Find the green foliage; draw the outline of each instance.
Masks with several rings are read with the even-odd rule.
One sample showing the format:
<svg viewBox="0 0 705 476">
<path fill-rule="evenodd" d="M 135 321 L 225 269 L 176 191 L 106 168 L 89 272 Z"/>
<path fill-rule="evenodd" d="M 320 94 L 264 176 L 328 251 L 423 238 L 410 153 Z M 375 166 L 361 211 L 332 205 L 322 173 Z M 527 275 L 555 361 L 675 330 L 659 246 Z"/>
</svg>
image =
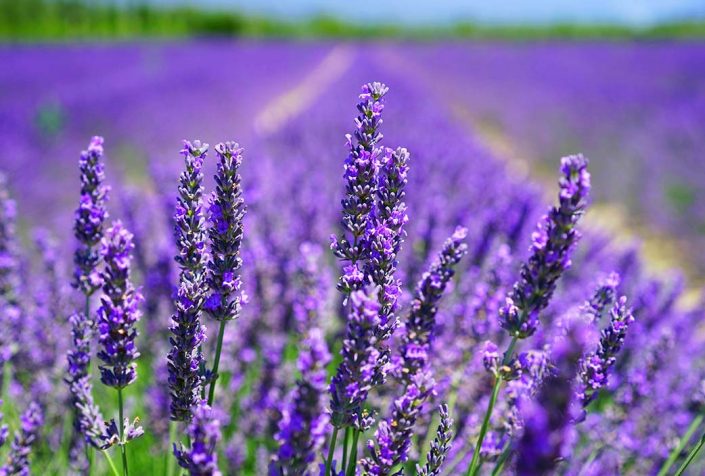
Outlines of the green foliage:
<svg viewBox="0 0 705 476">
<path fill-rule="evenodd" d="M 297 22 L 290 22 L 255 16 L 246 16 L 234 11 L 214 11 L 185 6 L 159 7 L 139 1 L 95 0 L 0 0 L 0 40 L 31 41 L 90 39 L 125 39 L 137 37 L 201 37 L 205 36 L 226 37 L 349 38 L 367 39 L 382 38 L 409 38 L 413 39 L 456 38 L 514 40 L 534 40 L 551 38 L 578 39 L 705 38 L 705 19 L 666 23 L 640 29 L 611 24 L 489 25 L 461 22 L 445 27 L 403 27 L 390 22 L 386 24 L 353 24 L 333 17 L 321 16 Z"/>
</svg>

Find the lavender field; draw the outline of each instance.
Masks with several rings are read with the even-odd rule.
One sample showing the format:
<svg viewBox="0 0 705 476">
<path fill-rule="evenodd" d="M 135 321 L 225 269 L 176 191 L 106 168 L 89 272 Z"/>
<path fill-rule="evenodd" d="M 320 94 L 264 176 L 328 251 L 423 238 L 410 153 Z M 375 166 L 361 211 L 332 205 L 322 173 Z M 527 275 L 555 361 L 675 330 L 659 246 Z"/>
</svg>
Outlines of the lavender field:
<svg viewBox="0 0 705 476">
<path fill-rule="evenodd" d="M 0 192 L 0 344 L 3 419 L 0 425 L 0 474 L 168 475 L 664 475 L 703 474 L 705 433 L 705 306 L 698 288 L 705 270 L 705 169 L 699 162 L 705 147 L 705 43 L 372 43 L 213 41 L 0 46 L 0 169 L 4 174 Z M 675 250 L 665 261 L 640 242 L 654 236 Z"/>
</svg>

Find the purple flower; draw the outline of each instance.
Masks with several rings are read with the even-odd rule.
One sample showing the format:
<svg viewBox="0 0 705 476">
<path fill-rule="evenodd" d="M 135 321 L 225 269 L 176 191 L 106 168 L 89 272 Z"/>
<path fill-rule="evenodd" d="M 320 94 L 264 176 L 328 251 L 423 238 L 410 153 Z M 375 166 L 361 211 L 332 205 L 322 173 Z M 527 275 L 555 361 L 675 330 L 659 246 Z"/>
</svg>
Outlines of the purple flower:
<svg viewBox="0 0 705 476">
<path fill-rule="evenodd" d="M 580 236 L 575 227 L 579 219 L 584 213 L 590 188 L 590 176 L 587 170 L 587 160 L 581 155 L 564 157 L 561 162 L 559 205 L 551 209 L 547 215 L 543 217 L 532 237 L 531 255 L 522 266 L 520 280 L 515 283 L 504 304 L 500 309 L 500 324 L 512 337 L 525 338 L 533 335 L 539 325 L 539 314 L 548 304 L 556 286 L 557 281 L 561 275 L 571 264 L 570 257 L 573 249 Z"/>
<path fill-rule="evenodd" d="M 236 319 L 240 316 L 242 298 L 240 292 L 241 281 L 238 274 L 242 263 L 240 252 L 243 235 L 243 221 L 246 209 L 242 195 L 241 177 L 238 172 L 242 162 L 242 150 L 237 143 L 227 142 L 216 145 L 215 150 L 219 158 L 215 180 L 217 185 L 215 192 L 210 201 L 209 209 L 211 226 L 208 232 L 210 240 L 210 259 L 208 263 L 208 282 L 211 292 L 204 308 L 214 319 L 219 321 Z"/>
<path fill-rule="evenodd" d="M 141 293 L 134 288 L 130 278 L 130 266 L 133 248 L 132 235 L 118 220 L 107 230 L 102 242 L 101 254 L 105 265 L 103 276 L 103 294 L 98 312 L 98 341 L 102 347 L 97 356 L 106 364 L 100 367 L 101 381 L 106 385 L 120 390 L 136 380 L 136 360 L 139 356 L 135 343 L 137 332 L 136 325 L 140 318 L 139 306 L 143 299 Z"/>
<path fill-rule="evenodd" d="M 585 314 L 587 314 L 592 322 L 599 322 L 606 309 L 613 305 L 616 298 L 617 288 L 620 282 L 620 278 L 618 274 L 613 272 L 603 279 L 594 293 L 592 297 L 583 307 Z"/>
<path fill-rule="evenodd" d="M 190 445 L 187 449 L 183 445 L 179 448 L 174 444 L 174 453 L 180 466 L 188 470 L 190 475 L 197 476 L 221 476 L 218 466 L 216 446 L 221 438 L 220 423 L 214 416 L 211 408 L 202 401 L 193 409 L 193 418 L 187 429 Z"/>
<path fill-rule="evenodd" d="M 439 406 L 440 422 L 437 429 L 435 438 L 431 444 L 429 451 L 426 457 L 426 462 L 424 466 L 417 465 L 416 470 L 419 476 L 438 476 L 441 472 L 441 468 L 451 448 L 451 443 L 453 436 L 452 428 L 453 426 L 453 421 L 450 417 L 447 404 Z"/>
<path fill-rule="evenodd" d="M 283 409 L 278 432 L 275 437 L 279 447 L 274 461 L 284 474 L 298 475 L 303 474 L 310 474 L 316 456 L 324 444 L 329 417 L 325 411 L 324 397 L 326 385 L 326 367 L 331 359 L 321 329 L 312 328 L 302 343 L 302 347 L 298 359 L 298 366 L 301 376 L 297 381 L 295 387 Z"/>
<path fill-rule="evenodd" d="M 366 475 L 389 475 L 396 465 L 403 463 L 407 460 L 412 438 L 417 419 L 425 402 L 433 391 L 435 383 L 428 373 L 420 372 L 413 375 L 409 384 L 405 386 L 404 393 L 394 401 L 390 418 L 381 422 L 375 434 L 375 439 L 368 442 L 368 456 L 362 459 L 361 464 Z"/>
<path fill-rule="evenodd" d="M 346 136 L 346 144 L 349 151 L 344 166 L 344 177 L 346 184 L 346 194 L 342 201 L 343 211 L 342 224 L 346 235 L 338 239 L 332 237 L 331 247 L 338 258 L 349 261 L 359 271 L 358 261 L 364 263 L 370 254 L 367 235 L 374 226 L 373 215 L 376 199 L 380 149 L 376 145 L 382 138 L 379 128 L 382 122 L 381 113 L 384 107 L 383 98 L 389 88 L 380 83 L 371 83 L 363 86 L 357 107 L 360 114 L 355 120 L 356 128 L 354 134 L 355 142 L 352 136 Z M 338 288 L 346 295 L 365 285 L 365 279 L 346 280 L 345 277 L 355 275 L 352 269 L 339 280 Z"/>
<path fill-rule="evenodd" d="M 361 289 L 351 294 L 351 309 L 346 330 L 346 335 L 341 353 L 342 359 L 332 380 L 329 389 L 331 396 L 331 423 L 338 428 L 354 425 L 359 429 L 366 429 L 369 424 L 363 411 L 362 407 L 369 391 L 375 383 L 374 378 L 380 354 L 375 345 L 375 333 L 380 321 L 379 315 L 381 308 L 374 294 L 367 293 Z"/>
<path fill-rule="evenodd" d="M 20 429 L 16 432 L 8 454 L 6 464 L 0 468 L 0 476 L 26 476 L 30 475 L 29 458 L 33 446 L 39 437 L 41 428 L 44 423 L 43 416 L 43 412 L 40 406 L 32 401 L 20 417 Z"/>
<path fill-rule="evenodd" d="M 89 373 L 90 361 L 90 344 L 92 339 L 93 323 L 82 313 L 75 313 L 69 319 L 72 329 L 72 348 L 67 352 L 68 368 L 66 380 L 71 393 L 73 404 L 76 410 L 76 417 L 74 421 L 74 426 L 77 433 L 81 435 L 82 439 L 98 449 L 106 449 L 120 441 L 117 432 L 109 432 L 109 426 L 115 426 L 113 422 L 107 423 L 93 399 L 91 378 Z"/>
<path fill-rule="evenodd" d="M 104 183 L 104 166 L 102 162 L 103 150 L 103 138 L 97 136 L 92 138 L 87 150 L 82 152 L 79 162 L 81 187 L 79 205 L 75 212 L 74 233 L 79 243 L 74 255 L 75 270 L 74 275 L 74 286 L 87 296 L 93 294 L 101 285 L 101 278 L 98 268 L 101 258 L 98 247 L 103 235 L 103 229 L 104 223 L 108 216 L 106 205 L 109 189 Z"/>
<path fill-rule="evenodd" d="M 403 382 L 408 383 L 409 379 L 420 370 L 425 368 L 428 362 L 428 355 L 433 338 L 436 325 L 437 306 L 449 282 L 455 274 L 455 267 L 467 252 L 467 246 L 464 242 L 468 230 L 458 227 L 444 245 L 436 260 L 422 278 L 417 287 L 414 299 L 411 304 L 411 308 L 404 325 L 404 332 L 400 349 L 401 360 L 397 372 Z"/>
<path fill-rule="evenodd" d="M 171 335 L 170 339 L 171 349 L 168 356 L 169 386 L 171 397 L 170 409 L 171 419 L 177 421 L 190 421 L 193 408 L 199 403 L 203 379 L 199 370 L 203 362 L 203 358 L 199 349 L 205 338 L 205 330 L 200 318 L 201 311 L 207 290 L 204 220 L 202 205 L 203 177 L 201 170 L 208 146 L 197 141 L 192 143 L 185 140 L 182 152 L 185 162 L 185 169 L 180 176 L 176 212 L 174 217 L 175 231 L 178 253 L 175 259 L 181 268 L 179 286 L 174 299 L 175 312 L 172 316 Z"/>
<path fill-rule="evenodd" d="M 626 305 L 626 297 L 622 296 L 614 305 L 610 312 L 610 325 L 602 331 L 597 349 L 583 358 L 580 363 L 580 370 L 579 375 L 582 385 L 579 394 L 584 406 L 588 405 L 597 395 L 598 391 L 607 385 L 609 369 L 615 364 L 617 355 L 622 348 L 627 331 L 634 318 L 631 310 Z"/>
</svg>

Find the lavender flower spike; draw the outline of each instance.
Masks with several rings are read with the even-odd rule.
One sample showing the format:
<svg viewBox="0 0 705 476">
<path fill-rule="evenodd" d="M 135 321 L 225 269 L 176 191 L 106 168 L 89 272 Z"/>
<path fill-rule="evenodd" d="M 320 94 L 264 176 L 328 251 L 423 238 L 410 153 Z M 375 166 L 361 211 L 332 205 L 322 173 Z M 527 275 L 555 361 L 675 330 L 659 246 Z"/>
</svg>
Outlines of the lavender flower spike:
<svg viewBox="0 0 705 476">
<path fill-rule="evenodd" d="M 209 273 L 207 279 L 211 294 L 204 303 L 204 310 L 220 323 L 213 366 L 206 376 L 209 387 L 207 404 L 213 403 L 226 322 L 238 318 L 240 314 L 243 297 L 240 292 L 241 282 L 239 271 L 242 264 L 240 253 L 243 236 L 243 221 L 246 210 L 242 195 L 241 178 L 238 171 L 242 161 L 242 150 L 237 143 L 229 142 L 216 145 L 215 149 L 219 158 L 217 172 L 215 179 L 217 186 L 209 206 L 211 226 L 208 231 L 212 253 L 208 262 Z"/>
<path fill-rule="evenodd" d="M 203 307 L 216 321 L 232 320 L 239 317 L 241 309 L 241 297 L 240 293 L 241 283 L 239 272 L 242 262 L 240 251 L 243 235 L 243 221 L 246 209 L 242 195 L 241 178 L 238 171 L 242 161 L 242 150 L 237 143 L 227 142 L 216 145 L 215 150 L 219 159 L 215 179 L 217 184 L 215 193 L 211 200 L 209 207 L 211 227 L 208 232 L 211 245 L 211 255 L 208 264 L 209 273 L 208 282 L 211 292 Z"/>
<path fill-rule="evenodd" d="M 529 401 L 522 411 L 524 418 L 524 431 L 516 447 L 516 476 L 536 476 L 552 474 L 559 459 L 565 457 L 573 444 L 573 417 L 572 404 L 575 396 L 574 382 L 579 360 L 589 340 L 589 335 L 584 325 L 576 320 L 569 328 L 567 336 L 556 343 L 552 352 L 552 359 L 556 368 L 554 374 L 546 377 L 535 401 Z"/>
<path fill-rule="evenodd" d="M 602 280 L 591 298 L 583 307 L 583 311 L 589 318 L 593 322 L 598 322 L 608 308 L 614 304 L 616 298 L 617 288 L 620 282 L 620 277 L 618 273 L 612 272 Z"/>
<path fill-rule="evenodd" d="M 533 242 L 529 259 L 522 265 L 520 280 L 515 283 L 499 313 L 500 324 L 512 337 L 525 338 L 533 335 L 539 323 L 539 314 L 547 305 L 555 289 L 558 278 L 571 264 L 570 257 L 573 249 L 580 236 L 576 228 L 577 221 L 584 213 L 590 188 L 590 175 L 587 170 L 588 161 L 581 155 L 564 157 L 561 162 L 559 205 L 551 209 L 547 215 L 543 217 L 532 237 Z"/>
<path fill-rule="evenodd" d="M 368 456 L 361 461 L 364 473 L 377 476 L 385 476 L 391 474 L 392 469 L 399 464 L 403 463 L 407 460 L 416 421 L 426 400 L 432 393 L 435 383 L 430 374 L 421 372 L 414 375 L 410 384 L 406 386 L 404 394 L 394 401 L 391 418 L 380 423 L 375 435 L 376 441 L 369 440 L 368 445 Z"/>
<path fill-rule="evenodd" d="M 441 473 L 441 468 L 451 448 L 452 433 L 453 421 L 450 417 L 447 404 L 444 404 L 439 407 L 440 419 L 440 423 L 437 429 L 436 436 L 432 443 L 427 456 L 425 465 L 422 467 L 417 464 L 416 469 L 419 476 L 437 476 Z"/>
<path fill-rule="evenodd" d="M 379 342 L 384 342 L 398 325 L 394 315 L 401 290 L 401 283 L 395 276 L 397 261 L 405 233 L 404 226 L 408 221 L 404 199 L 407 180 L 409 153 L 403 147 L 395 150 L 387 148 L 381 161 L 377 190 L 378 200 L 373 213 L 373 225 L 368 230 L 366 237 L 369 248 L 369 256 L 363 272 L 379 289 L 379 301 L 382 306 L 381 321 L 377 335 Z"/>
<path fill-rule="evenodd" d="M 367 398 L 367 394 L 374 384 L 375 370 L 380 354 L 375 345 L 375 332 L 380 321 L 380 306 L 376 298 L 376 292 L 369 294 L 362 290 L 351 293 L 351 312 L 348 320 L 345 339 L 343 343 L 342 354 L 342 360 L 331 382 L 329 389 L 331 396 L 331 422 L 334 427 L 341 428 L 353 425 L 360 430 L 368 429 L 370 422 L 363 413 L 362 407 Z"/>
<path fill-rule="evenodd" d="M 120 390 L 136 380 L 136 359 L 140 356 L 134 344 L 137 333 L 136 325 L 140 317 L 139 305 L 143 299 L 141 294 L 134 287 L 130 279 L 130 271 L 131 253 L 134 247 L 132 234 L 125 228 L 120 221 L 116 221 L 107 231 L 102 241 L 102 254 L 105 267 L 103 274 L 103 294 L 98 312 L 98 340 L 102 347 L 97 356 L 106 364 L 100 367 L 101 381 L 106 385 Z"/>
<path fill-rule="evenodd" d="M 221 476 L 218 466 L 216 447 L 221 437 L 220 428 L 220 422 L 214 418 L 212 409 L 201 401 L 193 410 L 193 419 L 187 430 L 191 448 L 179 447 L 174 443 L 174 453 L 180 466 L 188 470 L 191 476 Z"/>
<path fill-rule="evenodd" d="M 93 323 L 82 313 L 75 313 L 69 319 L 72 330 L 72 348 L 67 352 L 68 368 L 67 381 L 77 413 L 74 423 L 77 433 L 81 435 L 83 439 L 97 449 L 106 449 L 113 445 L 118 443 L 119 439 L 117 432 L 111 432 L 109 428 L 114 427 L 114 423 L 108 426 L 93 399 L 91 379 L 88 371 L 90 364 L 90 346 L 93 330 Z"/>
<path fill-rule="evenodd" d="M 282 471 L 276 474 L 299 475 L 312 474 L 312 464 L 324 443 L 329 418 L 324 409 L 324 403 L 321 398 L 324 394 L 326 385 L 326 367 L 331 360 L 322 331 L 318 328 L 314 328 L 309 331 L 298 359 L 298 368 L 301 373 L 288 403 L 284 408 L 276 437 L 279 447 L 274 464 Z"/>
<path fill-rule="evenodd" d="M 176 260 L 181 268 L 179 286 L 174 304 L 176 309 L 172 319 L 170 343 L 172 347 L 168 356 L 169 384 L 171 397 L 170 416 L 173 421 L 190 421 L 193 408 L 199 403 L 202 380 L 199 369 L 203 360 L 199 347 L 205 339 L 205 331 L 200 319 L 200 315 L 206 292 L 204 219 L 201 201 L 203 192 L 202 179 L 202 168 L 208 146 L 197 141 L 193 143 L 186 141 L 182 153 L 185 159 L 186 167 L 180 177 L 179 194 L 174 218 L 176 239 L 178 250 Z"/>
<path fill-rule="evenodd" d="M 622 296 L 610 311 L 610 325 L 602 331 L 597 349 L 581 360 L 579 375 L 582 385 L 579 395 L 582 400 L 584 406 L 588 405 L 596 396 L 599 390 L 607 384 L 609 371 L 616 361 L 616 357 L 622 347 L 629 325 L 635 320 L 632 311 L 626 305 L 626 297 Z"/>
<path fill-rule="evenodd" d="M 436 260 L 422 278 L 417 287 L 409 315 L 405 323 L 405 330 L 400 348 L 401 359 L 398 370 L 399 376 L 403 383 L 408 383 L 413 376 L 427 365 L 429 348 L 432 342 L 438 303 L 442 296 L 448 283 L 455 274 L 454 268 L 467 252 L 467 245 L 463 242 L 468 234 L 466 228 L 458 227 L 444 245 Z"/>
<path fill-rule="evenodd" d="M 27 476 L 30 474 L 29 461 L 29 457 L 33 445 L 37 439 L 43 422 L 43 412 L 39 405 L 32 401 L 20 418 L 20 430 L 16 433 L 7 458 L 7 462 L 0 470 L 0 476 Z"/>
<path fill-rule="evenodd" d="M 103 234 L 104 223 L 108 216 L 106 205 L 109 189 L 104 183 L 104 167 L 102 162 L 103 150 L 103 138 L 97 136 L 92 138 L 87 150 L 82 152 L 79 163 L 81 187 L 79 206 L 75 213 L 74 233 L 79 243 L 74 255 L 75 270 L 74 275 L 74 286 L 87 296 L 92 295 L 101 285 L 101 278 L 98 268 L 101 259 L 98 246 Z"/>
<path fill-rule="evenodd" d="M 343 211 L 342 225 L 346 235 L 339 238 L 332 236 L 331 247 L 337 257 L 349 262 L 338 282 L 338 289 L 346 295 L 364 286 L 367 281 L 361 267 L 369 256 L 369 245 L 365 236 L 372 226 L 372 213 L 375 206 L 375 198 L 377 187 L 378 158 L 382 149 L 375 147 L 382 137 L 379 128 L 382 122 L 381 116 L 384 106 L 383 98 L 389 89 L 382 83 L 371 83 L 363 86 L 357 108 L 360 114 L 355 120 L 356 128 L 354 133 L 355 143 L 352 136 L 346 136 L 349 153 L 344 165 L 344 177 L 346 184 L 346 194 L 342 201 Z"/>
</svg>

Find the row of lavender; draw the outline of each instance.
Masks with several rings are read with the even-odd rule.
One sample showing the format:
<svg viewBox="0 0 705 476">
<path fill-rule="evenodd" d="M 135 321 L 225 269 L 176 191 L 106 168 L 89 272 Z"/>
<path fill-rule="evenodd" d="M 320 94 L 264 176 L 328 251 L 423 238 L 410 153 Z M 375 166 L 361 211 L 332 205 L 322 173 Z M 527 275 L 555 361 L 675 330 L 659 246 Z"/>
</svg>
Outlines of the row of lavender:
<svg viewBox="0 0 705 476">
<path fill-rule="evenodd" d="M 410 473 L 457 474 L 515 470 L 521 474 L 567 473 L 600 474 L 657 472 L 701 410 L 700 338 L 694 331 L 703 312 L 677 309 L 680 284 L 645 278 L 634 252 L 614 250 L 605 237 L 588 235 L 574 251 L 578 235 L 574 227 L 583 210 L 590 183 L 581 157 L 566 158 L 561 171 L 559 202 L 530 236 L 543 208 L 533 192 L 507 178 L 504 169 L 444 115 L 407 77 L 391 75 L 395 100 L 386 112 L 385 141 L 403 143 L 411 150 L 381 148 L 379 129 L 384 87 L 370 84 L 362 95 L 355 134 L 348 141 L 342 227 L 338 229 L 339 163 L 336 150 L 320 150 L 321 135 L 336 134 L 346 107 L 334 99 L 362 79 L 353 71 L 344 83 L 325 93 L 316 115 L 292 123 L 267 141 L 266 152 L 241 167 L 248 206 L 240 268 L 239 148 L 227 143 L 216 147 L 218 187 L 212 201 L 202 200 L 201 173 L 206 147 L 193 141 L 184 148 L 185 168 L 176 204 L 174 189 L 124 202 L 123 222 L 106 228 L 99 141 L 83 156 L 83 198 L 78 221 L 84 294 L 104 294 L 97 311 L 73 316 L 74 349 L 66 349 L 70 330 L 64 317 L 85 307 L 68 289 L 51 241 L 41 238 L 42 263 L 33 263 L 18 249 L 12 231 L 12 203 L 6 196 L 6 273 L 10 327 L 3 380 L 10 398 L 8 421 L 29 395 L 38 402 L 25 413 L 23 430 L 9 454 L 21 453 L 41 433 L 32 453 L 36 465 L 58 471 L 108 468 L 102 460 L 82 457 L 84 440 L 102 449 L 117 444 L 134 473 L 167 471 L 174 460 L 168 449 L 189 421 L 189 441 L 175 451 L 179 462 L 194 474 L 211 474 L 218 459 L 225 474 L 318 473 L 317 462 L 347 473 L 390 474 L 404 464 Z M 92 319 L 96 319 L 102 382 L 126 395 L 124 401 L 100 386 L 90 389 L 89 345 Z M 343 274 L 325 246 L 329 233 L 337 231 L 333 252 L 344 261 Z M 143 424 L 117 417 L 106 424 L 97 410 L 106 414 L 140 415 Z M 65 385 L 67 350 L 71 352 L 70 386 Z M 601 339 L 586 339 L 590 329 L 604 329 Z M 132 277 L 127 277 L 131 252 L 136 256 Z M 177 240 L 169 232 L 176 209 Z M 38 430 L 40 408 L 47 423 Z M 410 116 L 426 122 L 410 126 Z M 66 415 L 73 405 L 78 417 Z M 139 292 L 131 281 L 144 284 Z"/>
<path fill-rule="evenodd" d="M 533 166 L 550 172 L 553 157 L 580 150 L 591 157 L 596 184 L 595 198 L 625 205 L 631 219 L 680 238 L 689 255 L 697 255 L 703 244 L 703 169 L 699 159 L 705 143 L 700 126 L 705 119 L 705 86 L 703 70 L 705 50 L 701 42 L 673 43 L 598 43 L 480 44 L 451 44 L 393 47 L 392 52 L 427 74 L 433 73 L 433 81 L 442 92 L 440 99 L 465 108 L 465 114 L 491 134 L 500 133 L 520 151 L 523 159 L 534 159 Z M 698 259 L 698 272 L 703 269 L 703 263 Z"/>
</svg>

